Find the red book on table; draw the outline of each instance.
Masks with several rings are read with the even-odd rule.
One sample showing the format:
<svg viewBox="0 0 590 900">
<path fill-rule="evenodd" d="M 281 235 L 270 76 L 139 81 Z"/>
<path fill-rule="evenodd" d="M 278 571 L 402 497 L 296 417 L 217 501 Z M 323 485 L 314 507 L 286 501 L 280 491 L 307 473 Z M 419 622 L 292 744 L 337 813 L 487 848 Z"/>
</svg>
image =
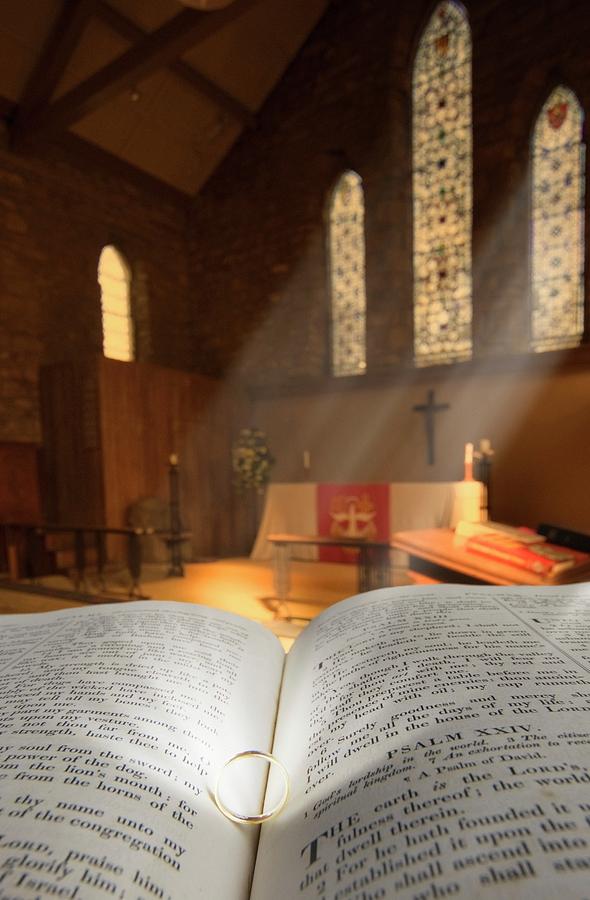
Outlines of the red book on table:
<svg viewBox="0 0 590 900">
<path fill-rule="evenodd" d="M 555 575 L 572 567 L 590 560 L 590 554 L 579 552 L 542 541 L 538 543 L 524 543 L 506 535 L 498 534 L 482 534 L 469 537 L 464 544 L 466 550 L 498 561 L 534 572 L 540 575 Z"/>
</svg>

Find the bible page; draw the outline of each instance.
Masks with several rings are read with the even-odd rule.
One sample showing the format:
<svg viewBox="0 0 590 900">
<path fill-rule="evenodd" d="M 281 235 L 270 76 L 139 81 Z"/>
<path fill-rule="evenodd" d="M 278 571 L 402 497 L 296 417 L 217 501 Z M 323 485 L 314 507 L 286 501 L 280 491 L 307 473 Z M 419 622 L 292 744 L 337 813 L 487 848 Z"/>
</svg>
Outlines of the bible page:
<svg viewBox="0 0 590 900">
<path fill-rule="evenodd" d="M 279 641 L 264 627 L 228 613 L 183 603 L 137 602 L 0 618 L 0 897 L 12 900 L 42 897 L 76 898 L 205 898 L 209 900 L 242 900 L 248 896 L 258 830 L 239 827 L 223 816 L 213 803 L 214 779 L 222 761 L 247 748 L 270 749 L 284 657 Z M 264 785 L 245 781 L 238 802 L 250 809 L 259 803 Z"/>
<path fill-rule="evenodd" d="M 356 900 L 466 898 L 590 898 L 590 584 L 560 588 L 488 588 L 448 586 L 383 589 L 349 599 L 324 612 L 299 636 L 287 658 L 273 750 L 290 771 L 292 791 L 288 807 L 262 830 L 251 900 Z"/>
</svg>

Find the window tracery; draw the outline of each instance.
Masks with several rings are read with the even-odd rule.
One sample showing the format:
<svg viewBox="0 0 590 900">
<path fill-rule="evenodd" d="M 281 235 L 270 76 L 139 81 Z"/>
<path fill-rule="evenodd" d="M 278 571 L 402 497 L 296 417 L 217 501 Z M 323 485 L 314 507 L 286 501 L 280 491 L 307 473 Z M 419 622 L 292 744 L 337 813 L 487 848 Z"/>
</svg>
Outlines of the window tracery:
<svg viewBox="0 0 590 900">
<path fill-rule="evenodd" d="M 583 332 L 584 292 L 584 262 L 585 148 L 583 140 L 583 111 L 574 93 L 566 86 L 558 86 L 552 92 L 541 110 L 534 129 L 532 149 L 532 279 L 531 346 L 536 351 L 567 348 L 579 344 Z"/>
<path fill-rule="evenodd" d="M 471 38 L 469 26 L 462 8 L 450 0 L 444 0 L 436 8 L 422 36 L 416 56 L 413 75 L 413 160 L 414 268 L 414 354 L 417 367 L 469 359 L 472 351 L 471 325 L 472 311 L 472 160 L 471 63 Z"/>
<path fill-rule="evenodd" d="M 363 374 L 366 369 L 366 309 L 365 276 L 364 205 L 364 193 L 360 176 L 355 171 L 347 171 L 341 176 L 332 193 L 329 215 L 329 247 L 331 302 L 332 369 L 334 375 L 341 376 Z"/>
</svg>

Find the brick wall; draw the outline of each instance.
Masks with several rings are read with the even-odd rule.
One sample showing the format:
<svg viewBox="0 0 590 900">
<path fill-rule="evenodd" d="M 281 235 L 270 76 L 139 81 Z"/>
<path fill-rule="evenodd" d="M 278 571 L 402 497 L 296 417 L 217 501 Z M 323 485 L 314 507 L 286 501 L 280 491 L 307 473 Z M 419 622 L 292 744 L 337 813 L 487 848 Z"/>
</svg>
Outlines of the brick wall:
<svg viewBox="0 0 590 900">
<path fill-rule="evenodd" d="M 147 362 L 229 376 L 256 385 L 253 414 L 271 435 L 279 478 L 297 478 L 302 449 L 311 450 L 318 478 L 426 479 L 458 476 L 463 441 L 489 435 L 498 448 L 496 472 L 498 505 L 506 517 L 519 519 L 516 486 L 532 472 L 538 495 L 560 454 L 577 460 L 590 439 L 586 398 L 590 391 L 590 364 L 582 353 L 576 376 L 553 373 L 551 356 L 528 377 L 525 372 L 528 295 L 528 178 L 530 134 L 540 105 L 558 80 L 570 84 L 590 116 L 590 22 L 586 0 L 547 0 L 537 3 L 508 0 L 466 0 L 473 35 L 474 167 L 474 364 L 417 371 L 412 368 L 412 305 L 410 155 L 410 78 L 415 47 L 433 6 L 425 0 L 336 0 L 262 110 L 256 128 L 243 136 L 194 203 L 188 220 L 185 204 L 66 151 L 50 147 L 23 155 L 13 155 L 0 135 L 0 441 L 39 442 L 38 364 L 82 358 L 102 349 L 96 265 L 102 245 L 113 242 L 125 255 L 133 271 L 139 358 Z M 348 166 L 359 172 L 365 187 L 369 378 L 336 384 L 328 376 L 328 304 L 325 241 L 326 199 L 338 176 Z M 570 513 L 589 478 L 579 463 L 551 475 L 552 510 L 563 510 L 562 522 L 590 528 L 586 512 Z M 450 400 L 453 410 L 437 427 L 437 464 L 430 469 L 424 461 L 422 422 L 411 409 L 434 384 L 440 401 Z M 517 426 L 510 430 L 505 413 L 512 408 L 511 380 L 518 384 L 523 409 Z M 552 446 L 547 459 L 527 445 L 534 432 L 536 445 Z M 537 397 L 534 420 L 523 410 L 530 397 Z M 528 522 L 542 514 L 531 499 Z M 477 374 L 478 362 L 485 357 L 492 368 Z M 506 378 L 499 359 L 513 358 Z M 344 448 L 352 452 L 335 466 L 334 458 Z M 516 433 L 521 463 L 514 463 Z"/>
<path fill-rule="evenodd" d="M 434 5 L 424 0 L 339 0 L 332 5 L 262 111 L 256 133 L 244 135 L 196 201 L 191 226 L 191 265 L 197 333 L 205 367 L 215 373 L 237 365 L 250 379 L 275 384 L 303 375 L 313 377 L 327 372 L 329 343 L 325 229 L 326 197 L 342 169 L 352 167 L 362 176 L 365 188 L 369 369 L 390 372 L 412 359 L 411 180 L 411 69 L 417 43 Z M 522 352 L 527 346 L 529 207 L 529 140 L 536 116 L 551 87 L 561 80 L 571 85 L 590 116 L 590 18 L 583 0 L 554 0 L 533 4 L 502 0 L 466 1 L 473 39 L 474 176 L 474 339 L 478 356 Z"/>
<path fill-rule="evenodd" d="M 103 352 L 97 265 L 102 246 L 113 242 L 125 256 L 133 272 L 133 300 L 137 323 L 137 350 L 139 359 L 189 369 L 192 359 L 187 327 L 189 301 L 186 244 L 186 212 L 180 200 L 153 191 L 76 155 L 50 147 L 24 155 L 16 155 L 7 148 L 5 136 L 0 136 L 0 441 L 40 442 L 38 367 L 41 363 L 80 359 L 91 353 Z"/>
<path fill-rule="evenodd" d="M 412 364 L 411 68 L 417 44 L 435 4 L 424 0 L 335 0 L 261 113 L 256 133 L 244 136 L 196 200 L 191 221 L 190 246 L 196 334 L 204 368 L 249 384 L 253 405 L 238 424 L 264 427 L 275 459 L 274 481 L 303 480 L 302 453 L 312 454 L 311 480 L 368 481 L 425 481 L 461 478 L 464 443 L 490 437 L 494 446 L 494 514 L 501 520 L 534 525 L 546 520 L 590 531 L 590 513 L 583 498 L 590 492 L 589 444 L 590 346 L 565 355 L 528 353 L 529 148 L 536 117 L 551 88 L 561 81 L 572 86 L 590 117 L 590 18 L 585 0 L 545 0 L 537 3 L 508 0 L 465 0 L 473 38 L 474 231 L 474 360 L 460 365 L 415 369 Z M 360 173 L 365 187 L 368 375 L 354 379 L 330 378 L 325 226 L 326 199 L 338 175 L 348 166 Z M 436 418 L 436 464 L 427 464 L 424 422 L 412 409 L 424 401 L 429 387 L 450 409 Z"/>
</svg>

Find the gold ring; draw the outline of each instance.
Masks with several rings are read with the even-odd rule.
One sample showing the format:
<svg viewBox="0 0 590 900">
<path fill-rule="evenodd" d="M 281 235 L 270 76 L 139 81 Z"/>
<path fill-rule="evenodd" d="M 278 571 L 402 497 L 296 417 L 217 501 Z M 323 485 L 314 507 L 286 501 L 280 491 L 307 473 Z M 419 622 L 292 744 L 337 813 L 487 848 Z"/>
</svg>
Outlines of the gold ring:
<svg viewBox="0 0 590 900">
<path fill-rule="evenodd" d="M 269 820 L 278 814 L 284 806 L 287 800 L 289 792 L 289 775 L 284 765 L 270 753 L 256 750 L 245 750 L 233 756 L 225 762 L 218 776 L 215 787 L 214 796 L 215 803 L 222 814 L 232 821 L 241 824 L 248 824 L 257 825 Z M 219 785 L 224 772 L 235 761 L 247 758 L 259 758 L 265 760 L 271 765 L 275 765 L 283 776 L 284 782 L 283 794 L 276 805 L 271 810 L 255 815 L 241 815 L 228 808 L 221 799 L 219 793 Z"/>
</svg>

